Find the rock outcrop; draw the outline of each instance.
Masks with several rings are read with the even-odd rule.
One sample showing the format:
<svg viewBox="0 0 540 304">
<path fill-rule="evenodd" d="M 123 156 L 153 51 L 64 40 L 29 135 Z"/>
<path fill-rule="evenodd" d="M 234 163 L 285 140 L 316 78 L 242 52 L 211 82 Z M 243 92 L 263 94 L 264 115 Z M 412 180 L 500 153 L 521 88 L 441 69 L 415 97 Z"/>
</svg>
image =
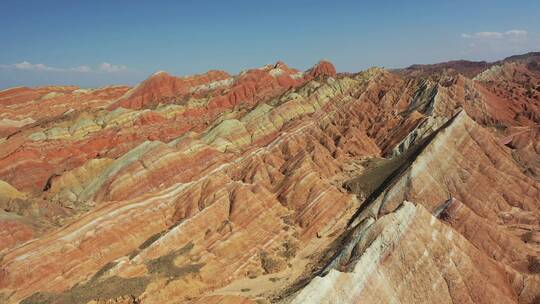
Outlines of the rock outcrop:
<svg viewBox="0 0 540 304">
<path fill-rule="evenodd" d="M 494 63 L 457 62 L 397 71 L 374 68 L 354 74 L 338 74 L 332 64 L 323 60 L 304 73 L 280 62 L 230 75 L 220 70 L 182 78 L 159 71 L 134 88 L 110 87 L 90 90 L 70 87 L 14 88 L 0 92 L 0 303 L 234 303 L 485 303 L 533 303 L 540 298 L 540 265 L 539 96 L 540 75 L 538 56 L 531 54 Z"/>
</svg>

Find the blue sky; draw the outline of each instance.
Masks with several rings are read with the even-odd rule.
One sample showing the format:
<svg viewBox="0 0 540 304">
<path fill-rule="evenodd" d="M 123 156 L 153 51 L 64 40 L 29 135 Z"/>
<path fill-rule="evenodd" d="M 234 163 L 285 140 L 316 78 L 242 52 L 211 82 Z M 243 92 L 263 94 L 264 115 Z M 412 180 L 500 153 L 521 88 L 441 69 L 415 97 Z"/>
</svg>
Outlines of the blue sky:
<svg viewBox="0 0 540 304">
<path fill-rule="evenodd" d="M 23 1 L 1 0 L 0 12 L 0 88 L 23 85 L 34 86 L 53 84 L 71 84 L 88 87 L 116 84 L 135 84 L 157 70 L 164 70 L 178 76 L 204 72 L 210 69 L 221 69 L 234 73 L 246 68 L 259 66 L 281 60 L 299 69 L 306 69 L 322 58 L 331 60 L 339 71 L 358 71 L 371 66 L 403 67 L 416 63 L 431 63 L 455 59 L 496 60 L 506 56 L 540 49 L 540 1 L 471 1 L 321 1 L 317 0 L 229 1 L 119 1 L 79 1 L 73 0 Z"/>
</svg>

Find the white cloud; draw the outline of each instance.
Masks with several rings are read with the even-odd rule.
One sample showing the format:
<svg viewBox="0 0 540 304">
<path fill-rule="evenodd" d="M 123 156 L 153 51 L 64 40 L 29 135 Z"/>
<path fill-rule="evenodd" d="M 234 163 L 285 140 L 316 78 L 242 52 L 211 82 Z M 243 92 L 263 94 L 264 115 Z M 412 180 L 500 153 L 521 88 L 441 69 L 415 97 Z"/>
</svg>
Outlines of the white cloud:
<svg viewBox="0 0 540 304">
<path fill-rule="evenodd" d="M 41 63 L 34 64 L 28 61 L 21 61 L 23 62 L 8 65 L 0 64 L 0 68 L 7 69 L 15 69 L 25 71 L 45 71 L 66 72 L 89 73 L 93 72 L 108 73 L 114 73 L 128 70 L 128 67 L 124 65 L 117 65 L 104 62 L 98 66 L 94 69 L 86 65 L 82 65 L 74 67 L 66 68 L 51 67 Z"/>
<path fill-rule="evenodd" d="M 486 31 L 471 33 L 462 33 L 461 36 L 463 44 L 461 51 L 462 54 L 471 58 L 484 59 L 497 59 L 506 56 L 518 54 L 527 52 L 537 50 L 540 44 L 540 37 L 535 33 L 520 29 L 514 29 L 510 30 L 498 32 L 496 31 Z"/>
<path fill-rule="evenodd" d="M 109 73 L 113 73 L 122 71 L 127 70 L 127 67 L 124 65 L 116 65 L 105 62 L 103 62 L 99 67 L 99 71 Z"/>
<path fill-rule="evenodd" d="M 43 64 L 37 63 L 39 64 L 33 64 L 27 61 L 22 61 L 24 62 L 14 64 L 13 66 L 17 69 L 22 70 L 57 70 L 57 69 L 47 66 Z"/>
<path fill-rule="evenodd" d="M 85 65 L 80 65 L 82 66 L 78 66 L 71 69 L 73 71 L 86 73 L 88 72 L 92 72 L 92 68 L 89 67 Z"/>
<path fill-rule="evenodd" d="M 525 38 L 528 36 L 528 32 L 524 30 L 508 30 L 510 31 L 502 32 L 496 32 L 488 31 L 472 33 L 472 34 L 467 33 L 463 33 L 462 32 L 461 37 L 467 39 L 494 39 L 517 38 Z"/>
<path fill-rule="evenodd" d="M 516 36 L 527 36 L 528 34 L 528 32 L 524 30 L 512 30 L 505 32 L 505 35 Z"/>
</svg>

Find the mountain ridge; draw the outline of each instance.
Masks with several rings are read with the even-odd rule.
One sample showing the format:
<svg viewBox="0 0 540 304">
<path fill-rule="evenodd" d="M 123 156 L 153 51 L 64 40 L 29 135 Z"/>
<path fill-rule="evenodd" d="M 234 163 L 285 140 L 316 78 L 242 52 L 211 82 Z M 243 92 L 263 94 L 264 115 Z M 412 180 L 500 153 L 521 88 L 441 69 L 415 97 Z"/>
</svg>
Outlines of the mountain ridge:
<svg viewBox="0 0 540 304">
<path fill-rule="evenodd" d="M 232 75 L 220 70 L 181 78 L 164 72 L 152 75 L 135 87 L 115 86 L 93 89 L 56 86 L 2 90 L 0 99 L 0 302 L 11 303 L 330 303 L 372 302 L 384 295 L 384 301 L 457 302 L 489 303 L 494 295 L 508 303 L 530 303 L 539 299 L 540 275 L 540 137 L 540 55 L 531 52 L 492 63 L 459 61 L 395 70 L 373 68 L 353 74 L 338 73 L 330 62 L 323 60 L 303 72 L 278 62 Z"/>
</svg>

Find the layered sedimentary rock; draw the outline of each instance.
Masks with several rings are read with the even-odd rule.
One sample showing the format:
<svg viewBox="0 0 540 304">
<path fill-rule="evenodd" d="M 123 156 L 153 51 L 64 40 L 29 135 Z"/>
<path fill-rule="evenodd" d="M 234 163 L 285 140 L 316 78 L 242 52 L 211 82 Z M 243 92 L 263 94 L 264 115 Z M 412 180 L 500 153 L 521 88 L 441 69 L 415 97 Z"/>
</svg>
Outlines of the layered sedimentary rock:
<svg viewBox="0 0 540 304">
<path fill-rule="evenodd" d="M 435 218 L 424 207 L 405 201 L 395 212 L 381 217 L 365 231 L 362 239 L 355 249 L 355 254 L 360 255 L 354 266 L 343 272 L 332 269 L 326 276 L 313 279 L 294 299 L 291 303 L 446 303 L 492 303 L 495 297 L 498 303 L 515 303 L 517 299 L 516 294 L 508 281 L 503 267 L 490 260 L 488 256 L 479 250 L 458 233 Z"/>
<path fill-rule="evenodd" d="M 172 99 L 177 99 L 181 100 L 191 93 L 196 92 L 203 91 L 222 86 L 227 86 L 232 80 L 230 75 L 222 71 L 211 71 L 202 75 L 198 75 L 182 78 L 172 76 L 162 70 L 154 74 L 139 85 L 125 93 L 125 95 L 119 98 L 111 107 L 113 109 L 119 108 L 138 109 L 154 106 L 163 101 L 167 102 Z"/>
<path fill-rule="evenodd" d="M 374 68 L 355 74 L 338 74 L 330 62 L 322 61 L 303 73 L 280 62 L 232 75 L 218 71 L 179 78 L 160 71 L 134 88 L 116 87 L 88 90 L 73 87 L 17 88 L 0 91 L 0 178 L 0 302 L 11 303 L 365 303 L 417 302 L 464 303 L 488 302 L 495 297 L 502 303 L 529 303 L 539 300 L 540 278 L 540 184 L 538 178 L 538 93 L 527 93 L 539 82 L 538 56 L 532 54 L 494 63 L 457 62 L 395 71 Z"/>
<path fill-rule="evenodd" d="M 525 234 L 537 229 L 540 195 L 540 184 L 523 173 L 518 163 L 513 160 L 509 151 L 504 146 L 500 146 L 487 130 L 480 127 L 462 111 L 436 131 L 433 138 L 428 139 L 427 143 L 419 145 L 413 153 L 406 153 L 400 156 L 400 163 L 395 170 L 383 183 L 384 187 L 369 197 L 361 208 L 356 221 L 393 214 L 398 210 L 404 200 L 410 200 L 422 205 L 429 212 L 454 228 L 449 234 L 458 232 L 460 237 L 466 239 L 473 248 L 478 249 L 495 264 L 507 273 L 503 277 L 510 281 L 509 285 L 514 289 L 508 301 L 529 303 L 536 296 L 535 291 L 540 287 L 537 275 L 531 270 L 539 257 L 536 245 L 525 244 L 520 237 Z M 479 295 L 472 290 L 467 296 L 468 300 L 463 300 L 463 296 L 459 296 L 459 302 L 480 302 L 486 289 L 479 290 Z M 348 181 L 348 187 L 359 193 L 363 180 L 369 177 L 362 175 Z M 527 223 L 532 226 L 516 226 L 517 222 Z M 483 265 L 477 270 L 488 271 Z M 454 241 L 447 239 L 443 242 Z M 460 274 L 468 276 L 473 274 Z"/>
</svg>

